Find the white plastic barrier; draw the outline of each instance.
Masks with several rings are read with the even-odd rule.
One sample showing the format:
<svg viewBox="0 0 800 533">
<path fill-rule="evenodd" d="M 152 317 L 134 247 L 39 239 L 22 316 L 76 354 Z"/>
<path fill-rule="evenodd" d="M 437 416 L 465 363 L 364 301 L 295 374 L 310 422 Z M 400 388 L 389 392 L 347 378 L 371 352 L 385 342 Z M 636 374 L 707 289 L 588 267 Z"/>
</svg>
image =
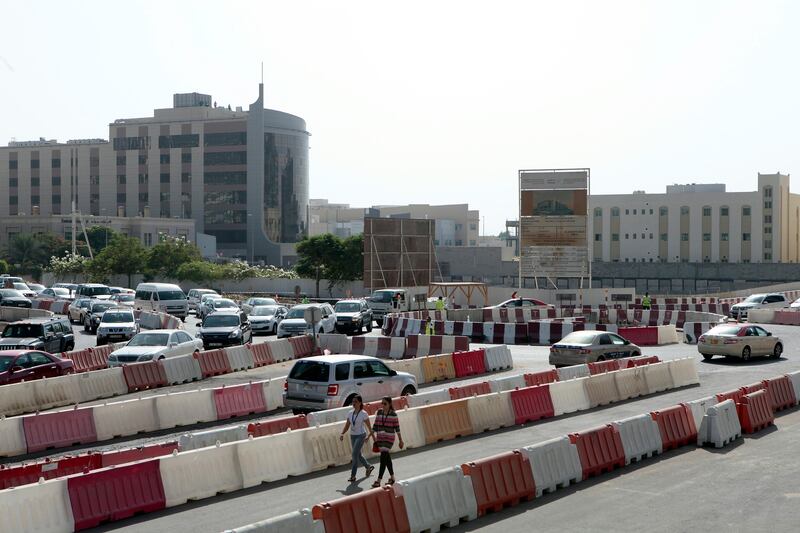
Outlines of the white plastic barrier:
<svg viewBox="0 0 800 533">
<path fill-rule="evenodd" d="M 349 406 L 335 409 L 330 409 L 308 413 L 306 416 L 307 422 L 309 426 L 315 426 L 334 423 L 344 421 L 347 419 L 348 414 L 352 411 L 352 407 Z"/>
<path fill-rule="evenodd" d="M 524 379 L 524 375 L 519 374 L 517 375 L 507 376 L 492 378 L 488 380 L 491 392 L 497 392 L 510 391 L 519 388 L 525 388 L 526 384 Z"/>
<path fill-rule="evenodd" d="M 470 397 L 467 402 L 470 419 L 472 423 L 472 428 L 474 433 L 479 433 L 504 427 L 510 427 L 514 425 L 515 417 L 510 392 L 498 392 L 500 393 L 487 394 Z"/>
<path fill-rule="evenodd" d="M 748 321 L 755 323 L 770 324 L 774 322 L 774 317 L 776 310 L 772 309 L 752 309 L 748 311 L 747 316 Z"/>
<path fill-rule="evenodd" d="M 324 522 L 320 520 L 313 520 L 310 509 L 306 508 L 276 517 L 226 531 L 225 533 L 325 533 Z"/>
<path fill-rule="evenodd" d="M 638 366 L 613 372 L 616 386 L 619 393 L 620 400 L 625 400 L 630 398 L 634 398 L 648 394 L 647 384 L 644 375 L 644 366 Z"/>
<path fill-rule="evenodd" d="M 673 388 L 672 376 L 671 376 L 669 364 L 665 362 L 644 365 L 643 367 L 645 370 L 645 380 L 650 394 L 667 390 Z"/>
<path fill-rule="evenodd" d="M 311 466 L 304 442 L 306 434 L 301 430 L 288 430 L 283 433 L 257 438 L 251 438 L 246 441 L 238 443 L 237 454 L 243 478 L 243 484 L 244 488 L 257 486 L 264 482 L 270 482 L 284 479 L 290 476 L 302 475 L 311 472 Z"/>
<path fill-rule="evenodd" d="M 287 376 L 280 376 L 282 377 L 273 378 L 262 383 L 262 384 L 267 410 L 270 411 L 284 406 L 283 397 L 283 386 Z"/>
<path fill-rule="evenodd" d="M 155 400 L 152 396 L 147 398 L 136 399 L 105 404 L 101 406 L 97 406 L 92 410 L 93 414 L 98 442 L 116 437 L 134 435 L 140 432 L 151 432 L 159 429 L 158 417 L 156 411 Z"/>
<path fill-rule="evenodd" d="M 213 421 L 217 419 L 216 407 L 214 400 L 214 394 L 212 389 L 204 389 L 195 391 L 181 392 L 155 396 L 156 406 L 160 429 L 167 429 L 180 426 Z"/>
<path fill-rule="evenodd" d="M 436 389 L 434 390 L 427 390 L 407 397 L 409 407 L 418 407 L 436 403 L 450 401 L 451 398 L 447 389 Z"/>
<path fill-rule="evenodd" d="M 147 311 L 141 311 L 138 317 L 138 321 L 141 328 L 146 329 L 162 329 L 162 319 L 159 313 L 155 312 Z"/>
<path fill-rule="evenodd" d="M 306 446 L 306 452 L 309 456 L 312 471 L 325 469 L 332 466 L 338 466 L 350 463 L 352 450 L 349 435 L 345 435 L 345 438 L 340 440 L 340 436 L 344 427 L 345 421 L 304 429 L 297 431 L 306 433 L 304 442 Z M 365 440 L 364 452 L 366 452 L 367 444 Z"/>
<path fill-rule="evenodd" d="M 401 481 L 395 485 L 403 495 L 411 532 L 429 531 L 436 532 L 444 525 L 451 527 L 457 526 L 461 520 L 473 520 L 477 518 L 477 503 L 470 478 L 464 475 L 460 467 L 451 467 Z"/>
<path fill-rule="evenodd" d="M 550 393 L 554 408 L 554 416 L 577 411 L 586 410 L 590 408 L 590 402 L 585 387 L 585 383 L 588 378 L 584 377 L 565 381 L 561 381 L 550 383 L 549 386 Z"/>
<path fill-rule="evenodd" d="M 5 532 L 24 532 L 53 533 L 70 532 L 74 530 L 74 523 L 66 479 L 60 478 L 0 491 L 0 512 L 3 516 L 1 530 Z"/>
<path fill-rule="evenodd" d="M 793 387 L 796 399 L 800 402 L 800 371 L 796 371 L 785 374 L 789 377 Z"/>
<path fill-rule="evenodd" d="M 247 345 L 228 347 L 223 350 L 233 371 L 239 371 L 254 368 L 255 364 L 252 352 Z"/>
<path fill-rule="evenodd" d="M 287 339 L 279 339 L 270 343 L 270 349 L 276 363 L 277 362 L 289 361 L 294 359 L 294 351 L 291 345 Z"/>
<path fill-rule="evenodd" d="M 406 408 L 397 411 L 398 419 L 406 450 L 410 449 L 422 447 L 426 445 L 426 438 L 423 426 L 421 422 L 419 409 L 412 409 Z M 399 441 L 397 438 L 391 451 L 395 452 L 399 450 Z"/>
<path fill-rule="evenodd" d="M 680 341 L 675 325 L 658 325 L 657 341 L 658 345 L 664 345 L 668 344 L 677 343 Z"/>
<path fill-rule="evenodd" d="M 30 383 L 23 382 L 14 384 L 0 386 L 0 415 L 8 416 L 37 411 L 38 407 L 33 388 Z"/>
<path fill-rule="evenodd" d="M 166 508 L 184 504 L 188 501 L 211 497 L 219 493 L 232 492 L 243 488 L 242 474 L 238 459 L 237 448 L 238 444 L 234 443 L 167 455 L 158 460 L 166 502 Z"/>
<path fill-rule="evenodd" d="M 503 369 L 508 369 L 513 368 L 513 358 L 507 345 L 498 345 L 496 346 L 489 346 L 485 348 L 485 358 L 486 370 L 490 372 Z"/>
<path fill-rule="evenodd" d="M 398 372 L 406 372 L 415 376 L 418 385 L 426 383 L 421 358 L 413 358 L 415 359 L 392 360 L 384 361 L 386 365 Z"/>
<path fill-rule="evenodd" d="M 86 402 L 109 397 L 126 394 L 128 393 L 128 388 L 123 375 L 123 369 L 120 367 L 116 367 L 78 374 L 78 381 L 80 392 L 81 402 Z"/>
<path fill-rule="evenodd" d="M 179 448 L 182 452 L 192 450 L 213 446 L 218 443 L 222 444 L 244 440 L 249 436 L 246 425 L 238 425 L 238 426 L 184 434 L 178 438 Z"/>
<path fill-rule="evenodd" d="M 685 403 L 691 410 L 696 428 L 700 428 L 703 419 L 708 408 L 719 403 L 714 395 Z"/>
<path fill-rule="evenodd" d="M 546 492 L 552 492 L 561 487 L 566 487 L 573 483 L 579 483 L 582 479 L 582 468 L 576 445 L 572 444 L 567 436 L 563 436 L 520 449 L 528 458 L 533 474 L 537 498 Z"/>
<path fill-rule="evenodd" d="M 613 424 L 618 429 L 622 442 L 625 455 L 626 464 L 630 464 L 633 460 L 637 462 L 645 458 L 650 457 L 656 454 L 661 454 L 663 450 L 663 446 L 658 425 L 648 413 L 637 416 L 613 422 Z"/>
<path fill-rule="evenodd" d="M 34 396 L 38 411 L 67 405 L 80 403 L 81 399 L 81 393 L 78 380 L 80 379 L 79 374 L 71 374 L 71 375 L 35 380 L 28 384 L 34 388 Z"/>
<path fill-rule="evenodd" d="M 584 364 L 579 365 L 575 365 L 559 368 L 557 370 L 559 381 L 565 381 L 576 378 L 585 377 L 591 375 L 588 365 Z"/>
<path fill-rule="evenodd" d="M 698 445 L 703 445 L 708 443 L 713 444 L 716 448 L 720 448 L 728 444 L 742 436 L 741 426 L 737 414 L 736 406 L 733 400 L 729 399 L 708 408 L 699 428 L 698 435 Z"/>
<path fill-rule="evenodd" d="M 669 368 L 674 388 L 678 388 L 690 385 L 699 384 L 699 378 L 694 357 L 687 357 L 668 361 Z"/>
<path fill-rule="evenodd" d="M 164 367 L 168 384 L 172 385 L 186 383 L 202 379 L 202 371 L 198 360 L 192 355 L 179 356 L 167 358 L 161 361 L 162 366 Z"/>
<path fill-rule="evenodd" d="M 587 377 L 585 383 L 586 393 L 589 399 L 591 408 L 601 405 L 605 405 L 619 401 L 620 395 L 617 389 L 615 381 L 615 375 L 617 371 L 598 374 Z"/>
<path fill-rule="evenodd" d="M 55 315 L 52 312 L 45 310 L 4 306 L 0 306 L 0 321 L 8 322 L 12 322 L 29 318 L 38 317 L 51 317 Z"/>
<path fill-rule="evenodd" d="M 8 457 L 25 454 L 27 449 L 22 420 L 19 416 L 14 418 L 0 418 L 0 456 L 8 456 Z"/>
<path fill-rule="evenodd" d="M 349 354 L 351 351 L 351 340 L 347 335 L 341 334 L 319 334 L 318 337 L 319 346 L 322 351 L 327 350 L 334 354 Z"/>
</svg>

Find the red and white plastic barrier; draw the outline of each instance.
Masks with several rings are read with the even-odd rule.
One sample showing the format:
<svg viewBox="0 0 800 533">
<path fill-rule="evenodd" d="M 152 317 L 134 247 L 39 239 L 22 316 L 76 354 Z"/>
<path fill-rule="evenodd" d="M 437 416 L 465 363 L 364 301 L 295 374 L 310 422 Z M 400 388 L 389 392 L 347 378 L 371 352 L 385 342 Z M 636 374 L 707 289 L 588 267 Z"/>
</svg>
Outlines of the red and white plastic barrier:
<svg viewBox="0 0 800 533">
<path fill-rule="evenodd" d="M 350 353 L 357 355 L 364 355 L 383 358 L 400 359 L 404 356 L 406 349 L 406 338 L 402 337 L 374 337 L 356 336 L 351 339 L 351 348 Z"/>
<path fill-rule="evenodd" d="M 424 335 L 413 335 L 406 338 L 407 344 L 404 357 L 409 358 L 423 357 L 429 355 L 444 354 L 469 350 L 469 338 L 464 336 Z"/>
</svg>

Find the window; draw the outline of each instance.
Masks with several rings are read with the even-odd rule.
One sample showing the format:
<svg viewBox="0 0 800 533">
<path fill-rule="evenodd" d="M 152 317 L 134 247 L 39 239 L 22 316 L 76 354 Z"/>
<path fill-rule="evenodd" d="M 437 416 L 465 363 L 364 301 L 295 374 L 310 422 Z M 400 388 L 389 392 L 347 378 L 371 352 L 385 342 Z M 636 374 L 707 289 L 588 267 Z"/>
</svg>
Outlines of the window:
<svg viewBox="0 0 800 533">
<path fill-rule="evenodd" d="M 765 201 L 764 204 L 764 209 L 772 209 L 772 201 Z"/>
<path fill-rule="evenodd" d="M 751 234 L 749 233 L 743 233 L 742 236 L 742 241 L 750 241 L 751 239 Z"/>
<path fill-rule="evenodd" d="M 602 234 L 598 233 L 595 234 L 595 239 L 593 239 L 597 242 L 602 241 Z"/>
<path fill-rule="evenodd" d="M 654 213 L 653 209 L 651 209 L 653 208 L 649 209 L 649 215 L 653 215 Z"/>
<path fill-rule="evenodd" d="M 122 185 L 126 184 L 126 175 L 124 174 L 118 174 L 117 177 L 117 183 Z"/>
<path fill-rule="evenodd" d="M 122 166 L 126 165 L 126 155 L 116 156 L 116 163 L 118 166 Z"/>
<path fill-rule="evenodd" d="M 143 165 L 147 164 L 147 156 L 145 155 L 139 155 L 138 158 L 138 163 L 139 165 Z"/>
<path fill-rule="evenodd" d="M 61 195 L 59 194 L 53 194 L 51 197 L 51 203 L 55 205 L 60 204 L 61 202 Z"/>
<path fill-rule="evenodd" d="M 463 226 L 462 224 L 455 224 L 455 231 L 458 231 L 462 230 Z"/>
<path fill-rule="evenodd" d="M 636 240 L 635 239 L 637 238 L 637 234 L 635 233 L 632 234 L 632 239 Z"/>
<path fill-rule="evenodd" d="M 649 238 L 651 241 L 654 237 L 654 234 L 653 233 L 649 233 Z"/>
<path fill-rule="evenodd" d="M 712 213 L 711 212 L 711 207 L 705 206 L 707 207 L 703 207 L 702 214 L 702 216 L 706 217 L 710 217 Z"/>
<path fill-rule="evenodd" d="M 477 224 L 473 223 L 470 223 L 469 228 L 472 231 L 476 231 L 477 229 Z"/>
<path fill-rule="evenodd" d="M 764 233 L 767 234 L 771 234 L 772 232 L 772 227 L 770 226 L 766 227 L 764 227 Z"/>
<path fill-rule="evenodd" d="M 335 377 L 336 381 L 345 381 L 349 379 L 350 369 L 350 363 L 341 363 L 336 365 L 335 370 Z"/>
<path fill-rule="evenodd" d="M 366 361 L 369 366 L 371 375 L 376 376 L 389 376 L 390 374 L 389 370 L 382 362 L 378 361 Z"/>
<path fill-rule="evenodd" d="M 139 184 L 147 184 L 149 180 L 149 177 L 147 173 L 142 174 L 141 172 L 138 176 L 138 180 Z"/>
<path fill-rule="evenodd" d="M 771 249 L 772 247 L 772 241 L 770 240 L 765 240 L 764 243 L 764 247 L 768 249 Z"/>
<path fill-rule="evenodd" d="M 185 172 L 181 174 L 181 179 L 182 183 L 191 183 L 191 173 Z"/>
<path fill-rule="evenodd" d="M 629 238 L 629 234 L 626 233 L 625 235 L 625 239 L 628 240 Z"/>
<path fill-rule="evenodd" d="M 476 246 L 476 242 L 477 241 L 473 240 L 468 241 L 470 242 L 470 246 Z"/>
<path fill-rule="evenodd" d="M 682 206 L 680 209 L 680 214 L 683 215 L 689 215 L 689 213 L 690 211 L 688 206 Z"/>
<path fill-rule="evenodd" d="M 141 192 L 140 194 L 139 192 L 138 198 L 140 202 L 147 203 L 148 201 L 148 193 L 146 192 Z"/>
<path fill-rule="evenodd" d="M 160 183 L 169 183 L 170 181 L 170 174 L 168 173 L 160 173 Z"/>
<path fill-rule="evenodd" d="M 727 233 L 721 233 L 720 238 L 721 241 L 726 242 L 729 240 L 729 234 Z"/>
<path fill-rule="evenodd" d="M 52 158 L 51 161 L 51 168 L 60 168 L 60 159 L 58 158 Z"/>
<path fill-rule="evenodd" d="M 236 185 L 245 185 L 247 181 L 247 173 L 244 171 L 234 171 L 230 172 L 208 172 L 204 173 L 204 182 L 207 184 Z"/>
<path fill-rule="evenodd" d="M 633 209 L 633 215 L 636 215 L 637 214 L 637 210 L 635 209 Z"/>
<path fill-rule="evenodd" d="M 752 215 L 751 214 L 751 209 L 749 206 L 746 206 L 742 207 L 742 215 L 743 217 Z"/>
<path fill-rule="evenodd" d="M 60 176 L 52 176 L 51 181 L 53 186 L 60 186 L 61 184 L 61 180 Z"/>
<path fill-rule="evenodd" d="M 144 243 L 147 247 L 148 246 L 152 245 L 152 233 L 145 233 L 144 236 Z"/>
<path fill-rule="evenodd" d="M 764 255 L 764 260 L 767 261 L 771 261 L 772 259 L 772 253 L 770 252 L 765 252 Z"/>
<path fill-rule="evenodd" d="M 618 217 L 620 214 L 619 208 L 615 207 L 611 208 L 611 216 L 614 217 Z"/>
<path fill-rule="evenodd" d="M 160 135 L 158 141 L 159 148 L 163 149 L 176 148 L 190 148 L 199 146 L 199 134 L 184 134 L 180 135 Z"/>
<path fill-rule="evenodd" d="M 684 242 L 688 242 L 689 240 L 689 234 L 687 233 L 681 233 L 681 241 Z"/>
<path fill-rule="evenodd" d="M 9 187 L 13 188 L 18 187 L 18 178 L 14 177 L 15 178 L 9 178 Z"/>
<path fill-rule="evenodd" d="M 170 155 L 168 154 L 160 154 L 159 160 L 160 158 L 160 164 L 169 164 L 170 162 Z"/>
<path fill-rule="evenodd" d="M 31 198 L 31 204 L 33 205 L 37 205 L 37 207 L 40 203 L 40 196 L 38 195 L 32 195 Z"/>
<path fill-rule="evenodd" d="M 192 159 L 192 157 L 191 153 L 182 153 L 181 156 L 181 162 L 184 163 L 191 163 Z"/>
<path fill-rule="evenodd" d="M 711 234 L 709 233 L 704 233 L 703 236 L 703 241 L 709 242 L 710 240 L 711 242 Z"/>
<path fill-rule="evenodd" d="M 725 217 L 729 216 L 729 208 L 727 207 L 721 207 L 720 210 L 720 215 L 721 217 Z"/>
<path fill-rule="evenodd" d="M 771 224 L 772 222 L 772 215 L 764 215 L 764 223 L 767 224 Z"/>
<path fill-rule="evenodd" d="M 458 239 L 455 242 L 455 246 L 462 246 L 462 240 Z"/>
<path fill-rule="evenodd" d="M 660 207 L 659 210 L 659 215 L 662 216 L 668 216 L 668 208 L 666 207 Z"/>
<path fill-rule="evenodd" d="M 612 236 L 612 240 L 613 242 L 617 242 L 620 240 L 619 235 L 618 233 L 613 233 Z"/>
<path fill-rule="evenodd" d="M 10 196 L 9 199 L 9 204 L 12 205 L 18 205 L 18 196 Z M 11 238 L 10 234 L 9 237 L 10 238 Z"/>
<path fill-rule="evenodd" d="M 772 198 L 772 188 L 770 187 L 765 187 L 764 192 L 764 197 Z"/>
<path fill-rule="evenodd" d="M 625 209 L 625 214 L 628 215 L 629 215 L 629 209 Z"/>
<path fill-rule="evenodd" d="M 31 187 L 39 187 L 40 185 L 40 178 L 38 177 L 32 177 L 31 180 Z"/>
<path fill-rule="evenodd" d="M 126 202 L 126 194 L 124 193 L 118 193 L 117 196 L 117 204 L 120 205 L 124 205 Z"/>
<path fill-rule="evenodd" d="M 668 234 L 666 233 L 661 233 L 660 236 L 660 240 L 663 241 L 667 241 L 668 239 Z"/>
<path fill-rule="evenodd" d="M 30 162 L 30 168 L 32 169 L 36 169 L 40 168 L 40 161 L 37 159 L 32 159 Z"/>
<path fill-rule="evenodd" d="M 641 235 L 641 239 L 645 239 L 645 233 L 642 233 Z"/>
<path fill-rule="evenodd" d="M 18 168 L 18 161 L 16 160 L 9 160 L 9 162 L 8 166 L 9 170 L 13 170 Z"/>
<path fill-rule="evenodd" d="M 594 208 L 594 216 L 597 217 L 601 217 L 602 215 L 602 208 L 596 207 L 598 208 Z"/>
<path fill-rule="evenodd" d="M 149 142 L 149 137 L 122 137 L 113 139 L 112 143 L 114 151 L 127 150 L 134 150 L 147 149 Z"/>
<path fill-rule="evenodd" d="M 247 163 L 247 151 L 241 151 L 239 152 L 206 152 L 204 155 L 204 164 L 208 166 L 221 165 L 242 165 Z"/>
</svg>

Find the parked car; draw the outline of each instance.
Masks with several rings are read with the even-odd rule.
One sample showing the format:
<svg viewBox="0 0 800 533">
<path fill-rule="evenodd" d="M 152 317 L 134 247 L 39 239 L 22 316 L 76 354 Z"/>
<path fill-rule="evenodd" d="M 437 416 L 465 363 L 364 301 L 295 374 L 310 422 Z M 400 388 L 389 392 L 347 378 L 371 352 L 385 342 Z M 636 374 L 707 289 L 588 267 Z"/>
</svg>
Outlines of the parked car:
<svg viewBox="0 0 800 533">
<path fill-rule="evenodd" d="M 78 286 L 77 284 L 69 283 L 57 283 L 52 286 L 52 288 L 65 288 L 69 290 L 70 292 L 70 296 L 74 298 Z"/>
<path fill-rule="evenodd" d="M 783 352 L 783 344 L 780 338 L 773 335 L 761 326 L 749 324 L 720 324 L 699 337 L 697 347 L 705 360 L 711 360 L 715 354 L 727 357 L 738 357 L 745 361 L 749 361 L 752 356 L 765 355 L 778 360 Z"/>
<path fill-rule="evenodd" d="M 134 293 L 119 293 L 112 295 L 110 301 L 120 306 L 124 306 L 132 308 L 134 307 L 134 299 L 135 301 Z"/>
<path fill-rule="evenodd" d="M 92 299 L 87 297 L 75 298 L 67 308 L 67 316 L 70 322 L 80 324 L 84 323 L 84 316 L 88 307 L 90 306 Z"/>
<path fill-rule="evenodd" d="M 277 301 L 273 298 L 263 297 L 250 297 L 245 300 L 241 303 L 240 307 L 245 313 L 250 314 L 253 308 L 257 306 L 273 305 L 277 305 Z"/>
<path fill-rule="evenodd" d="M 385 396 L 395 397 L 417 393 L 416 378 L 411 374 L 390 369 L 379 359 L 373 357 L 352 355 L 326 355 L 306 358 L 296 361 L 284 385 L 284 405 L 293 409 L 295 413 L 344 407 L 350 405 L 354 396 L 359 393 L 365 402 L 375 401 Z"/>
<path fill-rule="evenodd" d="M 36 292 L 30 289 L 27 283 L 21 282 L 13 282 L 13 288 L 21 293 L 24 297 L 28 298 L 32 298 L 36 297 Z"/>
<path fill-rule="evenodd" d="M 372 295 L 367 300 L 370 307 L 373 311 L 374 319 L 378 326 L 382 327 L 385 316 L 390 313 L 410 311 L 411 297 L 405 289 L 393 288 L 391 289 L 382 289 L 374 291 Z"/>
<path fill-rule="evenodd" d="M 213 298 L 206 301 L 202 308 L 202 313 L 200 318 L 203 320 L 211 314 L 221 310 L 239 310 L 238 304 L 233 300 L 225 298 Z"/>
<path fill-rule="evenodd" d="M 21 277 L 11 276 L 7 274 L 2 274 L 4 275 L 0 275 L 0 288 L 13 289 L 14 287 L 13 283 L 20 282 L 25 282 Z"/>
<path fill-rule="evenodd" d="M 102 284 L 89 283 L 87 284 L 81 284 L 77 286 L 75 293 L 75 297 L 87 297 L 100 300 L 108 300 L 111 296 L 111 292 L 109 287 Z"/>
<path fill-rule="evenodd" d="M 252 341 L 252 332 L 247 315 L 239 310 L 217 310 L 205 317 L 196 336 L 203 341 L 204 350 L 234 345 L 242 345 Z"/>
<path fill-rule="evenodd" d="M 62 300 L 71 300 L 71 293 L 69 289 L 61 287 L 52 287 L 50 288 L 46 288 L 39 292 L 38 295 L 39 297 Z"/>
<path fill-rule="evenodd" d="M 336 316 L 330 304 L 323 303 L 297 305 L 290 309 L 286 316 L 280 323 L 278 327 L 278 337 L 283 338 L 298 335 L 304 335 L 313 332 L 314 324 L 308 324 L 305 320 L 305 310 L 312 307 L 316 307 L 320 309 L 321 315 L 321 321 L 316 325 L 318 333 L 334 333 L 336 325 Z"/>
<path fill-rule="evenodd" d="M 6 324 L 0 337 L 0 350 L 38 350 L 53 353 L 67 352 L 75 348 L 75 338 L 68 320 L 63 318 L 49 317 L 37 317 Z"/>
<path fill-rule="evenodd" d="M 134 305 L 136 309 L 163 312 L 180 318 L 185 321 L 188 311 L 188 304 L 187 297 L 178 285 L 162 283 L 140 283 L 136 288 Z"/>
<path fill-rule="evenodd" d="M 104 313 L 110 309 L 116 307 L 116 305 L 113 301 L 92 301 L 84 313 L 83 323 L 84 331 L 96 333 Z"/>
<path fill-rule="evenodd" d="M 513 298 L 489 307 L 496 308 L 527 308 L 531 309 L 536 308 L 544 308 L 553 307 L 553 306 L 537 299 L 529 298 Z"/>
<path fill-rule="evenodd" d="M 35 283 L 27 283 L 28 288 L 34 292 L 34 293 L 38 294 L 42 291 L 46 289 L 47 288 L 43 285 Z"/>
<path fill-rule="evenodd" d="M 183 330 L 148 330 L 141 332 L 134 336 L 126 346 L 111 353 L 109 357 L 109 366 L 114 367 L 129 363 L 142 362 L 192 354 L 200 351 L 203 345 L 201 340 L 193 338 Z"/>
<path fill-rule="evenodd" d="M 205 315 L 208 314 L 209 302 L 214 299 L 220 299 L 224 297 L 215 293 L 207 293 L 200 296 L 199 304 L 196 311 L 196 315 L 198 319 L 202 320 Z"/>
<path fill-rule="evenodd" d="M 278 325 L 288 312 L 288 308 L 278 305 L 261 305 L 253 308 L 248 316 L 253 334 L 263 333 L 272 334 L 277 334 Z"/>
<path fill-rule="evenodd" d="M 202 295 L 218 295 L 218 293 L 211 289 L 192 289 L 187 293 L 188 305 L 188 310 L 197 312 L 200 302 Z"/>
<path fill-rule="evenodd" d="M 587 330 L 572 332 L 559 341 L 551 346 L 549 356 L 549 364 L 559 367 L 614 359 L 641 356 L 641 348 L 615 333 L 604 331 Z"/>
<path fill-rule="evenodd" d="M 348 299 L 341 300 L 335 304 L 334 309 L 336 320 L 336 331 L 343 333 L 360 333 L 365 327 L 368 333 L 372 331 L 373 313 L 365 299 Z"/>
<path fill-rule="evenodd" d="M 101 319 L 97 327 L 97 337 L 96 344 L 99 346 L 107 344 L 109 342 L 117 342 L 128 341 L 139 332 L 139 327 L 134 315 L 133 309 L 129 307 L 111 307 L 102 314 Z"/>
<path fill-rule="evenodd" d="M 112 286 L 109 288 L 111 292 L 112 296 L 118 294 L 125 294 L 129 293 L 131 294 L 135 294 L 135 291 L 132 289 L 122 287 Z"/>
<path fill-rule="evenodd" d="M 73 360 L 64 359 L 52 354 L 36 350 L 9 350 L 0 352 L 0 385 L 4 385 L 21 382 L 72 374 L 74 370 Z"/>
<path fill-rule="evenodd" d="M 0 306 L 26 308 L 32 308 L 32 301 L 26 297 L 19 291 L 15 289 L 0 289 Z"/>
<path fill-rule="evenodd" d="M 731 306 L 729 316 L 734 319 L 741 320 L 747 319 L 749 311 L 755 309 L 777 309 L 789 307 L 789 303 L 783 294 L 777 293 L 770 293 L 766 294 L 754 294 L 748 297 L 743 301 Z"/>
</svg>

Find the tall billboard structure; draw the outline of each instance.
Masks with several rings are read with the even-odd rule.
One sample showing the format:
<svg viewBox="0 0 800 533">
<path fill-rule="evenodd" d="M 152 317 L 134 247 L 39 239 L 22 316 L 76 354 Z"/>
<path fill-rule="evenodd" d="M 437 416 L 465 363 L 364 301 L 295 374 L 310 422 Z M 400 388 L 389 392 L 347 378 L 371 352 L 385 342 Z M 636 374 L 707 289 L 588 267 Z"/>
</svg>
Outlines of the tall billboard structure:
<svg viewBox="0 0 800 533">
<path fill-rule="evenodd" d="M 526 279 L 533 279 L 533 287 L 540 288 L 540 282 L 557 288 L 555 278 L 580 278 L 581 288 L 584 278 L 591 279 L 591 261 L 588 237 L 588 201 L 590 178 L 590 169 L 574 169 L 519 170 L 519 239 L 520 243 L 519 284 L 523 288 Z"/>
<path fill-rule="evenodd" d="M 380 218 L 364 217 L 364 253 L 363 278 L 365 288 L 372 290 L 386 288 L 428 286 L 434 280 L 434 271 L 438 271 L 438 265 L 436 261 L 434 244 L 435 234 L 435 221 L 427 219 L 389 218 Z"/>
</svg>

